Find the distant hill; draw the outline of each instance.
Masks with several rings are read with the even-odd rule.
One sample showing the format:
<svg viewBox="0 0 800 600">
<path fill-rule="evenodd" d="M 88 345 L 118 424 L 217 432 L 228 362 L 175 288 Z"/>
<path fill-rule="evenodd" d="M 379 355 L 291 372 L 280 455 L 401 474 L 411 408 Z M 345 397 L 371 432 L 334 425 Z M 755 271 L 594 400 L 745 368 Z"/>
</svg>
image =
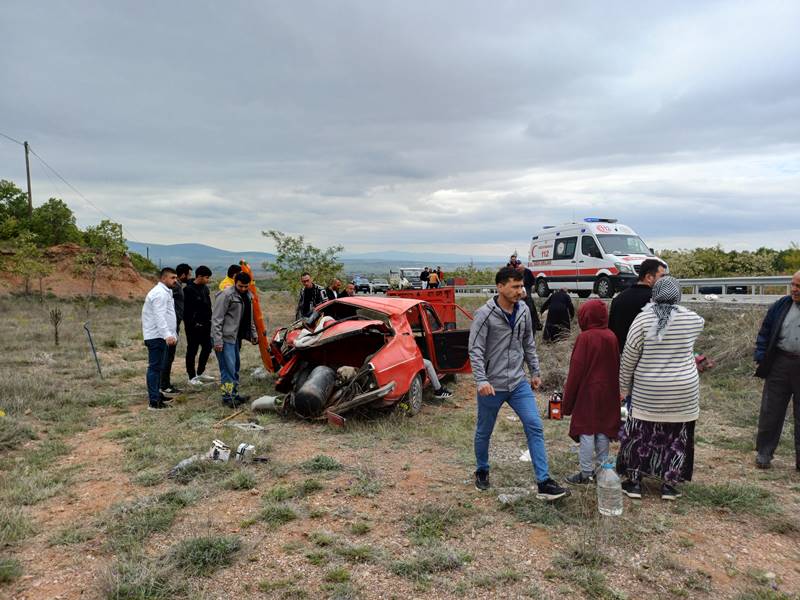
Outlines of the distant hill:
<svg viewBox="0 0 800 600">
<path fill-rule="evenodd" d="M 271 261 L 275 258 L 274 254 L 256 251 L 244 251 L 238 252 L 223 250 L 206 245 L 193 243 L 164 245 L 160 244 L 152 244 L 126 240 L 129 250 L 145 256 L 149 253 L 150 260 L 157 265 L 173 267 L 180 263 L 186 263 L 194 267 L 204 264 L 217 274 L 226 269 L 230 264 L 238 264 L 239 260 L 243 258 L 250 264 L 254 271 L 263 271 L 261 266 L 264 261 Z"/>
<path fill-rule="evenodd" d="M 249 263 L 255 272 L 263 272 L 262 262 L 274 260 L 275 255 L 270 253 L 255 251 L 234 252 L 196 243 L 163 245 L 127 240 L 130 251 L 146 256 L 149 248 L 149 257 L 156 265 L 173 266 L 184 262 L 194 267 L 203 264 L 212 269 L 216 274 L 243 258 Z M 441 266 L 445 271 L 474 262 L 477 267 L 498 266 L 505 263 L 506 258 L 452 254 L 420 253 L 388 250 L 378 252 L 342 254 L 341 259 L 348 274 L 381 275 L 388 275 L 389 270 L 400 267 L 427 266 Z"/>
</svg>

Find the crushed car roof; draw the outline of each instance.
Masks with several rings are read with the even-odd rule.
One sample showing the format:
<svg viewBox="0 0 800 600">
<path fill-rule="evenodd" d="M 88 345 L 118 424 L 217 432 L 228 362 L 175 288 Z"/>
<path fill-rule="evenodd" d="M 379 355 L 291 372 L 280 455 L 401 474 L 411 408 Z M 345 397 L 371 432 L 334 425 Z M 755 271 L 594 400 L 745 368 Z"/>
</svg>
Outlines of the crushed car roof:
<svg viewBox="0 0 800 600">
<path fill-rule="evenodd" d="M 402 314 L 412 307 L 422 303 L 423 301 L 414 299 L 377 297 L 345 297 L 334 300 L 333 302 L 345 303 L 370 309 L 390 315 L 398 315 Z"/>
</svg>

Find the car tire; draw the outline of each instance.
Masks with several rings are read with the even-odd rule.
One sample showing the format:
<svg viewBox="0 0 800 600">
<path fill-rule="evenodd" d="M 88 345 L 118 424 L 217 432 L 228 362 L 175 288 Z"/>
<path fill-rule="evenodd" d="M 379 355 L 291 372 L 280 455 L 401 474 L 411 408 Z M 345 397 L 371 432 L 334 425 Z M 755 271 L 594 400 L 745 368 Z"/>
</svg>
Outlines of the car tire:
<svg viewBox="0 0 800 600">
<path fill-rule="evenodd" d="M 597 280 L 595 284 L 595 291 L 599 297 L 604 298 L 611 298 L 614 292 L 612 284 L 610 279 L 606 276 L 600 276 Z"/>
<path fill-rule="evenodd" d="M 536 281 L 535 288 L 537 294 L 540 298 L 544 298 L 548 297 L 551 293 L 547 282 L 544 278 L 540 278 Z"/>
<path fill-rule="evenodd" d="M 422 407 L 423 399 L 423 382 L 420 374 L 416 374 L 412 380 L 407 393 L 403 397 L 398 404 L 398 408 L 407 416 L 413 416 L 419 413 Z"/>
<path fill-rule="evenodd" d="M 578 297 L 583 299 L 588 298 L 589 298 L 592 292 L 589 290 L 579 290 L 577 293 Z"/>
</svg>

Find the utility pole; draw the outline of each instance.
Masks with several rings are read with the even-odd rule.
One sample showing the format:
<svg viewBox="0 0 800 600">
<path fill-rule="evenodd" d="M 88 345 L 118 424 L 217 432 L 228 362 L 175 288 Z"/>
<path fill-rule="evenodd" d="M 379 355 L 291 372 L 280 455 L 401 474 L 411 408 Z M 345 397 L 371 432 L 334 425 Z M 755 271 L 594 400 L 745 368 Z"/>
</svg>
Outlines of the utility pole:
<svg viewBox="0 0 800 600">
<path fill-rule="evenodd" d="M 29 146 L 27 140 L 24 143 L 25 156 L 27 179 L 28 210 L 28 215 L 29 219 L 32 218 L 32 202 L 31 181 L 29 161 Z"/>
</svg>

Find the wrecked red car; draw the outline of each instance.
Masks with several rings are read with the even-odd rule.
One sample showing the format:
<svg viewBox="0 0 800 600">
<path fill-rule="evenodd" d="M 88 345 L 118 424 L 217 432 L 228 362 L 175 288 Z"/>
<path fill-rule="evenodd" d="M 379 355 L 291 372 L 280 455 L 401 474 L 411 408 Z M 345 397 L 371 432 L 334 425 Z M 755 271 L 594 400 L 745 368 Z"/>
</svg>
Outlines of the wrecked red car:
<svg viewBox="0 0 800 600">
<path fill-rule="evenodd" d="M 343 413 L 361 406 L 390 406 L 396 404 L 411 415 L 421 410 L 424 386 L 428 383 L 423 358 L 429 358 L 438 374 L 469 373 L 468 342 L 469 330 L 456 328 L 455 309 L 472 319 L 470 314 L 451 303 L 392 297 L 350 297 L 333 300 L 318 306 L 314 315 L 275 332 L 270 341 L 270 352 L 278 371 L 275 389 L 286 394 L 282 405 L 285 412 L 293 411 L 304 418 L 325 418 L 340 425 L 344 422 Z M 452 320 L 445 322 L 443 315 Z"/>
</svg>

